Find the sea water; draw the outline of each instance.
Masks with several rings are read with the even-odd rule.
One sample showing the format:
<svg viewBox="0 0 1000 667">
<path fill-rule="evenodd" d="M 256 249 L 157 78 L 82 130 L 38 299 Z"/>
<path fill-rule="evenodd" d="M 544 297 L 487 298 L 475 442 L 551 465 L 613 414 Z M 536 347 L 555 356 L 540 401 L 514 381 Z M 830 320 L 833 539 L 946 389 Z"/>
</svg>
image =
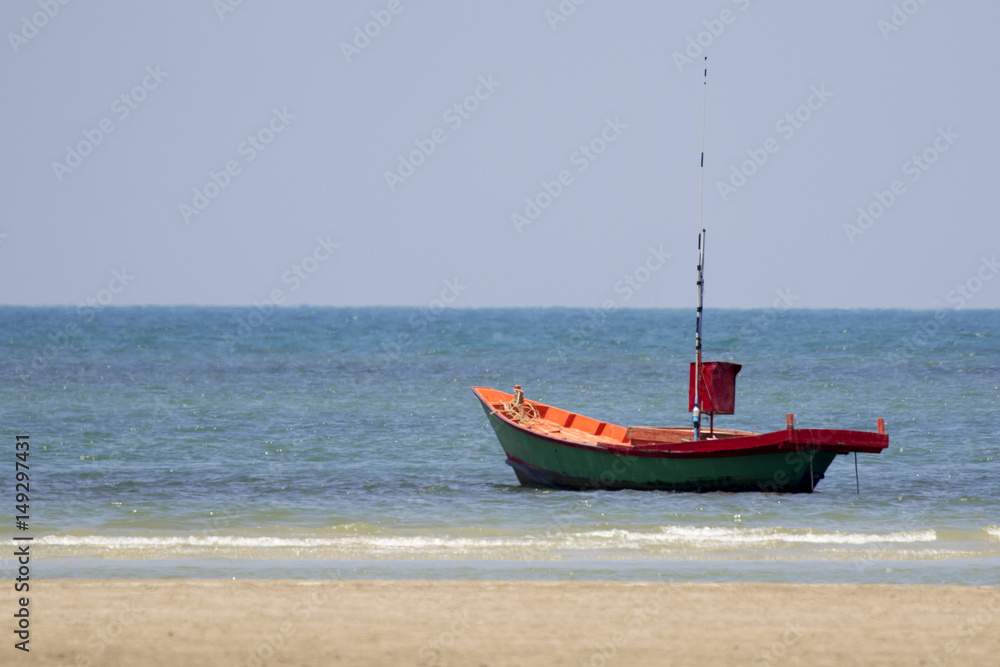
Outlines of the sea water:
<svg viewBox="0 0 1000 667">
<path fill-rule="evenodd" d="M 520 383 L 529 398 L 622 425 L 686 425 L 688 365 L 693 356 L 694 313 L 676 310 L 329 308 L 0 308 L 0 463 L 7 471 L 0 497 L 8 515 L 1 538 L 32 536 L 32 577 L 369 577 L 856 582 L 1000 584 L 1000 311 L 828 311 L 786 310 L 706 311 L 705 359 L 741 362 L 734 416 L 718 416 L 715 426 L 763 432 L 782 429 L 789 411 L 800 427 L 875 430 L 877 417 L 884 417 L 891 447 L 879 455 L 853 455 L 837 457 L 813 494 L 563 491 L 520 487 L 470 387 L 487 386 L 509 391 Z M 30 436 L 30 506 L 27 530 L 15 529 L 15 436 Z M 0 574 L 14 577 L 14 558 L 0 557 Z"/>
</svg>

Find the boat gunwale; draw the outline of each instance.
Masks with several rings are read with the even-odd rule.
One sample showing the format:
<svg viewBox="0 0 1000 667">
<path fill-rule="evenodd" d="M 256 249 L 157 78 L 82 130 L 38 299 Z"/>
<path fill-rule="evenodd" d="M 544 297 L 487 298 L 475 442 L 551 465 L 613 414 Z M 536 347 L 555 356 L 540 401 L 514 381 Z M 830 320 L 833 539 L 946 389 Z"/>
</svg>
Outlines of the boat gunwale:
<svg viewBox="0 0 1000 667">
<path fill-rule="evenodd" d="M 637 457 L 664 458 L 708 458 L 758 455 L 785 452 L 816 451 L 879 453 L 888 447 L 888 435 L 875 432 L 835 429 L 785 429 L 764 433 L 695 441 L 691 440 L 673 443 L 634 444 L 630 441 L 618 443 L 609 441 L 597 444 L 571 440 L 544 433 L 524 426 L 508 417 L 483 395 L 482 390 L 513 398 L 510 394 L 486 387 L 473 387 L 474 392 L 490 415 L 498 418 L 506 425 L 531 437 L 556 444 L 610 454 Z M 559 410 L 546 404 L 525 399 L 530 405 Z M 556 422 L 548 421 L 563 430 Z"/>
</svg>

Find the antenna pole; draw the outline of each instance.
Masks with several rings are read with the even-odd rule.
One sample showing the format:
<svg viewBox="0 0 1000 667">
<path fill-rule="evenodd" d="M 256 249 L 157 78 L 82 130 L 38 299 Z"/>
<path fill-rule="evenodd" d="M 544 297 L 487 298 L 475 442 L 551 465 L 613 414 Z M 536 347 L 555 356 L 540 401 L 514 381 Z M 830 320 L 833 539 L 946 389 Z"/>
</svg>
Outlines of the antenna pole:
<svg viewBox="0 0 1000 667">
<path fill-rule="evenodd" d="M 699 203 L 699 229 L 704 231 L 702 220 L 703 216 L 703 195 L 704 173 L 704 161 L 705 133 L 707 100 L 707 55 L 704 59 L 703 105 L 703 115 L 701 153 Z"/>
<path fill-rule="evenodd" d="M 699 202 L 699 228 L 698 247 L 699 253 L 697 269 L 697 302 L 695 339 L 696 349 L 694 388 L 694 406 L 692 411 L 693 437 L 696 441 L 700 439 L 701 418 L 700 403 L 700 395 L 702 356 L 702 332 L 703 310 L 704 276 L 704 257 L 706 241 L 706 231 L 703 224 L 704 153 L 707 98 L 707 56 L 704 61 L 703 107 L 702 142 L 701 152 Z"/>
</svg>

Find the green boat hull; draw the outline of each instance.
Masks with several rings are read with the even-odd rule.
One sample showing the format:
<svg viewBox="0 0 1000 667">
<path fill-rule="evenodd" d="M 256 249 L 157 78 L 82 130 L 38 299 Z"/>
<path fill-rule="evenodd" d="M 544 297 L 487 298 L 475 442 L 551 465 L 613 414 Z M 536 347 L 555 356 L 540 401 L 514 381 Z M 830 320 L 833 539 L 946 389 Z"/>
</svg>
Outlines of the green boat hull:
<svg viewBox="0 0 1000 667">
<path fill-rule="evenodd" d="M 507 461 L 523 485 L 580 490 L 595 489 L 625 489 L 700 492 L 723 491 L 812 492 L 838 452 L 806 447 L 792 451 L 744 452 L 710 456 L 690 455 L 672 455 L 650 452 L 622 453 L 595 446 L 580 445 L 544 437 L 517 427 L 503 420 L 483 405 L 490 423 L 507 455 Z"/>
</svg>

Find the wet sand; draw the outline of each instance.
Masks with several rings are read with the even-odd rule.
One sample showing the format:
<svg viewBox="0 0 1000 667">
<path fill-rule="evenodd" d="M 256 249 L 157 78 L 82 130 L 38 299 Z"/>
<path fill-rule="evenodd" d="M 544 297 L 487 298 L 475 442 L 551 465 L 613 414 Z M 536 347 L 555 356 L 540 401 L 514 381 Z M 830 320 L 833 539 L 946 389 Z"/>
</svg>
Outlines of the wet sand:
<svg viewBox="0 0 1000 667">
<path fill-rule="evenodd" d="M 1000 587 L 826 584 L 694 583 L 621 583 L 550 581 L 44 580 L 30 582 L 30 655 L 17 650 L 9 611 L 1 664 L 62 665 L 595 665 L 849 665 L 854 664 L 995 665 L 1000 653 Z M 11 585 L 6 608 L 17 611 Z"/>
</svg>

